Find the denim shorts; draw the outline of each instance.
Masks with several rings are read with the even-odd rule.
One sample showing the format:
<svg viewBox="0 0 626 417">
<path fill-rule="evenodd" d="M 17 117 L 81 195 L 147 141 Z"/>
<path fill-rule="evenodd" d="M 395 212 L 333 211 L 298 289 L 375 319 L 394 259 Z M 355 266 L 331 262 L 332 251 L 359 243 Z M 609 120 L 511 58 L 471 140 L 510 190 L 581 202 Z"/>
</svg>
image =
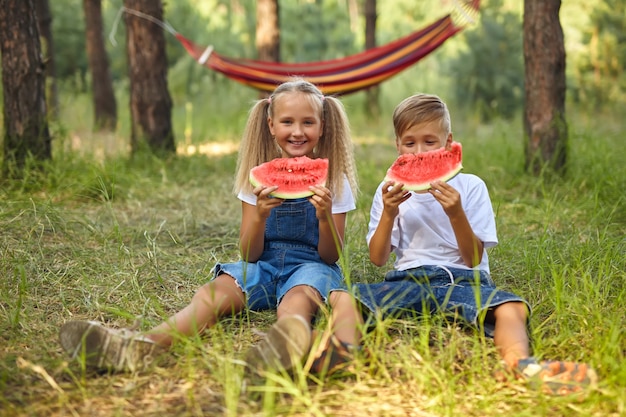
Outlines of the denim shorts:
<svg viewBox="0 0 626 417">
<path fill-rule="evenodd" d="M 498 290 L 487 272 L 439 266 L 423 266 L 405 271 L 391 271 L 387 273 L 383 282 L 368 284 L 355 284 L 355 296 L 366 309 L 366 313 L 381 312 L 383 317 L 394 316 L 418 315 L 437 312 L 460 318 L 477 328 L 480 314 L 499 305 L 509 302 L 520 302 L 525 303 L 530 312 L 530 307 L 524 299 L 512 293 Z M 480 325 L 486 336 L 493 337 L 494 323 L 485 322 Z"/>
<path fill-rule="evenodd" d="M 222 274 L 226 274 L 234 278 L 237 284 L 246 296 L 247 306 L 252 310 L 276 309 L 286 292 L 298 285 L 305 285 L 316 289 L 326 304 L 330 292 L 337 290 L 346 290 L 341 271 L 338 265 L 325 263 L 321 260 L 318 251 L 306 246 L 298 247 L 297 245 L 289 244 L 282 245 L 277 242 L 263 252 L 262 258 L 255 262 L 247 262 L 241 261 L 233 263 L 217 264 L 214 269 L 215 277 Z"/>
</svg>

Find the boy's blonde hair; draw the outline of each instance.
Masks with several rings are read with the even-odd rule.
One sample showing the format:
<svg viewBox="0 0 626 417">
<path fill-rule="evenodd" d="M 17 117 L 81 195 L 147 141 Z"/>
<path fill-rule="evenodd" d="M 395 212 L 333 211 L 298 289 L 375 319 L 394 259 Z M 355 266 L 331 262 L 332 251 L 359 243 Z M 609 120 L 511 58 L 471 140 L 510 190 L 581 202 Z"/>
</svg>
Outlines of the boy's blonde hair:
<svg viewBox="0 0 626 417">
<path fill-rule="evenodd" d="M 295 93 L 302 93 L 306 94 L 314 108 L 318 108 L 324 125 L 322 135 L 314 152 L 314 158 L 327 158 L 329 162 L 329 169 L 327 186 L 334 194 L 340 194 L 343 190 L 343 180 L 345 174 L 355 197 L 358 193 L 358 184 L 349 123 L 343 104 L 339 99 L 331 96 L 326 96 L 313 84 L 297 77 L 293 80 L 280 84 L 267 99 L 258 100 L 251 108 L 240 146 L 237 164 L 237 172 L 234 187 L 234 192 L 246 191 L 250 192 L 252 187 L 249 181 L 249 173 L 252 168 L 276 158 L 281 157 L 281 150 L 276 144 L 269 129 L 268 118 L 273 116 L 273 110 L 276 103 L 285 95 Z"/>
<path fill-rule="evenodd" d="M 393 122 L 396 138 L 400 138 L 408 129 L 417 124 L 439 121 L 442 129 L 446 135 L 451 134 L 451 121 L 449 111 L 446 105 L 438 96 L 423 93 L 419 93 L 405 99 L 396 106 L 393 115 Z"/>
</svg>

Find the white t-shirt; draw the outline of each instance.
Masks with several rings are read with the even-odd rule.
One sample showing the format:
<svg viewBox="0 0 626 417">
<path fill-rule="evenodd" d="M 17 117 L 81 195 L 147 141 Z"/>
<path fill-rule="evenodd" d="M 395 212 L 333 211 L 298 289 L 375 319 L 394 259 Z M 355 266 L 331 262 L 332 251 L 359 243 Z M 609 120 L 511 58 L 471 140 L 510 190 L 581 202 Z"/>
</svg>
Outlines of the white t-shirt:
<svg viewBox="0 0 626 417">
<path fill-rule="evenodd" d="M 441 206 L 430 193 L 412 193 L 411 197 L 399 206 L 400 211 L 394 222 L 391 238 L 392 252 L 396 254 L 395 270 L 405 270 L 425 265 L 437 265 L 457 268 L 470 269 L 463 263 L 456 239 L 448 217 Z M 447 183 L 459 192 L 463 208 L 474 233 L 484 244 L 482 262 L 473 269 L 489 272 L 489 263 L 486 249 L 494 246 L 498 243 L 497 239 L 494 213 L 486 185 L 479 177 L 471 174 L 459 174 Z M 378 187 L 372 203 L 367 241 L 368 246 L 379 222 L 383 211 L 382 190 L 383 181 Z"/>
<path fill-rule="evenodd" d="M 332 214 L 345 213 L 356 209 L 355 199 L 348 180 L 344 175 L 343 188 L 341 195 L 334 195 L 332 201 Z M 257 196 L 250 192 L 249 193 L 239 192 L 237 197 L 242 201 L 252 205 L 256 205 Z"/>
</svg>

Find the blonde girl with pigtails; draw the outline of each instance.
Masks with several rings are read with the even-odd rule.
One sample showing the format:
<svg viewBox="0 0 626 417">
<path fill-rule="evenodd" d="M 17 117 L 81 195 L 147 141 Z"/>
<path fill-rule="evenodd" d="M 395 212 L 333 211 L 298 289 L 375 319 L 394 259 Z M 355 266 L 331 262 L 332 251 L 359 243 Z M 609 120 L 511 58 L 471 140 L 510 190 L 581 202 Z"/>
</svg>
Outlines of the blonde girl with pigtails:
<svg viewBox="0 0 626 417">
<path fill-rule="evenodd" d="M 71 354 L 87 352 L 88 364 L 118 370 L 133 370 L 142 368 L 154 352 L 170 346 L 179 338 L 197 334 L 215 325 L 221 317 L 237 314 L 246 308 L 253 310 L 277 310 L 277 320 L 262 340 L 247 353 L 246 360 L 249 369 L 259 371 L 271 368 L 288 369 L 303 361 L 309 353 L 312 345 L 312 326 L 321 307 L 326 304 L 331 308 L 330 333 L 321 339 L 327 341 L 308 362 L 316 372 L 323 372 L 336 365 L 348 361 L 360 342 L 360 317 L 346 288 L 338 262 L 343 248 L 347 213 L 356 208 L 355 198 L 358 187 L 349 123 L 342 102 L 334 97 L 326 96 L 314 85 L 307 81 L 295 78 L 278 86 L 268 98 L 257 101 L 251 108 L 240 146 L 234 190 L 243 205 L 239 244 L 241 261 L 215 264 L 212 278 L 197 291 L 188 305 L 158 326 L 144 334 L 110 329 L 92 321 L 72 321 L 65 324 L 60 331 L 61 344 Z M 276 158 L 301 157 L 329 159 L 328 186 L 311 186 L 312 196 L 293 200 L 274 199 L 270 194 L 279 187 L 252 186 L 249 181 L 250 169 Z"/>
</svg>

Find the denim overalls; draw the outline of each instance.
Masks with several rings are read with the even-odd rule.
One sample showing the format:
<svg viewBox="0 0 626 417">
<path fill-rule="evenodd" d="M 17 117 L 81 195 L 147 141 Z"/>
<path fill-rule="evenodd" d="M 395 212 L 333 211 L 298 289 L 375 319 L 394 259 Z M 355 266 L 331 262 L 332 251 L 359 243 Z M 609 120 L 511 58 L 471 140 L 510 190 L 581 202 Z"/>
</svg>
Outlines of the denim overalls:
<svg viewBox="0 0 626 417">
<path fill-rule="evenodd" d="M 286 200 L 279 206 L 273 209 L 266 222 L 264 251 L 258 262 L 239 262 L 223 264 L 218 263 L 214 269 L 216 277 L 222 273 L 233 277 L 246 296 L 248 307 L 253 310 L 274 309 L 288 290 L 299 285 L 305 285 L 317 289 L 325 303 L 330 292 L 336 290 L 346 290 L 339 266 L 335 264 L 329 265 L 322 260 L 317 250 L 319 238 L 319 223 L 315 214 L 315 207 L 305 198 L 300 199 Z"/>
</svg>

